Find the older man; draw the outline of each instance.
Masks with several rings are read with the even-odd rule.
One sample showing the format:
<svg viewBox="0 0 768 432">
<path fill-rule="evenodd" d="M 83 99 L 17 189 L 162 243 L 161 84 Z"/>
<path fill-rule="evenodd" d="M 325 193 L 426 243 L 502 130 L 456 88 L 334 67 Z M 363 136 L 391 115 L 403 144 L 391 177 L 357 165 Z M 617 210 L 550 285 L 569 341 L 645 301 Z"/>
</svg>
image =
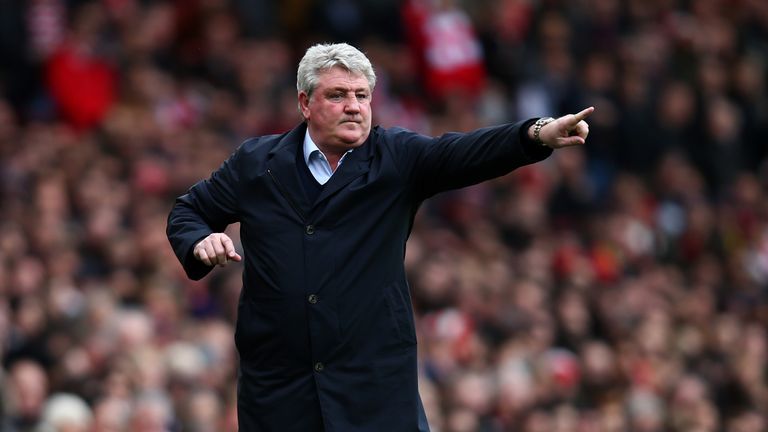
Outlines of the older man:
<svg viewBox="0 0 768 432">
<path fill-rule="evenodd" d="M 304 121 L 286 134 L 253 138 L 243 143 L 219 169 L 178 198 L 169 217 L 167 235 L 189 278 L 202 279 L 214 266 L 242 260 L 229 237 L 221 233 L 229 223 L 240 222 L 244 261 L 243 286 L 239 303 L 235 339 L 241 360 L 238 395 L 238 412 L 241 431 L 424 431 L 429 430 L 417 388 L 416 341 L 412 308 L 403 263 L 406 242 L 419 204 L 434 194 L 501 176 L 516 168 L 545 159 L 555 148 L 583 144 L 589 129 L 583 120 L 593 109 L 555 119 L 536 119 L 433 138 L 398 128 L 371 127 L 371 95 L 377 78 L 369 61 L 360 51 L 346 44 L 313 45 L 300 62 L 297 76 L 298 102 Z"/>
</svg>

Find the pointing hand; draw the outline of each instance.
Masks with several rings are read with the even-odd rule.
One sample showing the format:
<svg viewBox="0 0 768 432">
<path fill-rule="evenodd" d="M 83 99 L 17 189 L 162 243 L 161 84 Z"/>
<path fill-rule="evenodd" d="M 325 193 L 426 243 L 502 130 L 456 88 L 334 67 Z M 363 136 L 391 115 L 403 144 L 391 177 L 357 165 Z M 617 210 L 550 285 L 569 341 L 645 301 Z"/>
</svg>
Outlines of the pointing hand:
<svg viewBox="0 0 768 432">
<path fill-rule="evenodd" d="M 569 114 L 558 118 L 543 126 L 540 131 L 539 137 L 543 144 L 553 149 L 578 145 L 583 145 L 589 132 L 589 124 L 583 120 L 594 111 L 594 107 L 589 107 L 576 114 Z"/>
</svg>

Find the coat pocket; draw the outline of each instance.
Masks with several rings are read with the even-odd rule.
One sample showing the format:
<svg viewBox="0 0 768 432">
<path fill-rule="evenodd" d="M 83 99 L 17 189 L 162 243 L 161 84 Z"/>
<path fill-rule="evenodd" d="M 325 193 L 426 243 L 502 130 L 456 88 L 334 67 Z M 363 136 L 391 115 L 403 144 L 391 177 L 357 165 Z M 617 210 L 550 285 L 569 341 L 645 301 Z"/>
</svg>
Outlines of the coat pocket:
<svg viewBox="0 0 768 432">
<path fill-rule="evenodd" d="M 281 362 L 284 354 L 281 344 L 280 324 L 283 316 L 282 309 L 283 304 L 281 300 L 265 299 L 256 300 L 248 298 L 240 300 L 238 307 L 238 315 L 235 330 L 235 344 L 242 360 L 253 361 L 271 364 Z"/>
<path fill-rule="evenodd" d="M 398 282 L 386 286 L 384 295 L 390 312 L 392 322 L 395 329 L 400 340 L 408 345 L 415 345 L 417 341 L 415 333 L 413 312 L 407 284 Z"/>
</svg>

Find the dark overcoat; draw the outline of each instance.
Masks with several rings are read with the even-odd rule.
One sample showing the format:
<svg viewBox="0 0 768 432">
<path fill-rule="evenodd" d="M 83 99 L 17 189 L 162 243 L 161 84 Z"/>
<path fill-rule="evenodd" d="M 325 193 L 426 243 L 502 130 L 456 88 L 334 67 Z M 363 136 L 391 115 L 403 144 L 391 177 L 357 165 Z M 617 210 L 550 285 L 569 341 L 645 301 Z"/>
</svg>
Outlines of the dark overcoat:
<svg viewBox="0 0 768 432">
<path fill-rule="evenodd" d="M 238 307 L 235 342 L 241 359 L 238 386 L 238 417 L 241 431 L 407 432 L 428 430 L 418 390 L 414 318 L 404 266 L 405 244 L 421 201 L 441 191 L 458 188 L 506 174 L 517 167 L 545 159 L 552 151 L 529 140 L 524 132 L 530 121 L 431 138 L 402 129 L 374 127 L 365 143 L 347 155 L 314 202 L 310 202 L 301 183 L 297 162 L 306 130 L 305 123 L 285 134 L 251 139 L 243 143 L 210 178 L 195 184 L 186 194 L 178 198 L 168 220 L 167 235 L 188 276 L 196 281 L 212 270 L 191 255 L 194 244 L 211 233 L 223 231 L 227 225 L 239 221 L 244 256 L 243 287 Z"/>
</svg>

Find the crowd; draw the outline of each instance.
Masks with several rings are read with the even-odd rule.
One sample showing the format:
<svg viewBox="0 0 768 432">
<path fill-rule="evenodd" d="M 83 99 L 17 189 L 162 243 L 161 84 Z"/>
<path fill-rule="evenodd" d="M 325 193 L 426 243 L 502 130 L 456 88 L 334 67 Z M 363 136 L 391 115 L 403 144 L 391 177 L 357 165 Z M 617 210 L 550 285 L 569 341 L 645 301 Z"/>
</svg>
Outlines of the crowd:
<svg viewBox="0 0 768 432">
<path fill-rule="evenodd" d="M 212 171 L 245 137 L 286 131 L 298 122 L 294 69 L 306 46 L 317 41 L 342 40 L 356 44 L 372 59 L 379 78 L 373 98 L 374 124 L 399 125 L 430 135 L 594 107 L 587 147 L 557 151 L 547 160 L 491 182 L 434 197 L 418 213 L 406 255 L 418 330 L 422 395 L 432 429 L 437 432 L 755 432 L 768 431 L 768 3 L 761 0 L 486 0 L 478 1 L 216 0 L 34 0 L 0 3 L 0 426 L 2 432 L 234 431 L 237 361 L 232 335 L 242 268 L 234 263 L 195 283 L 186 279 L 165 238 L 166 217 L 175 197 Z M 237 240 L 237 225 L 227 231 Z"/>
</svg>

